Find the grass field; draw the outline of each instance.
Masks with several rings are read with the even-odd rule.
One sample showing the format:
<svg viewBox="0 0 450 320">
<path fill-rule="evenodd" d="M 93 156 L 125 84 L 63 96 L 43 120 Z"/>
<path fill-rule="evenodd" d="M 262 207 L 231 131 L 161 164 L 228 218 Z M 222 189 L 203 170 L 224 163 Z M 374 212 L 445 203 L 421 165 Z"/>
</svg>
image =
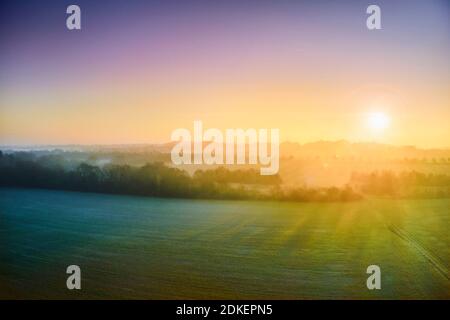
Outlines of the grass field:
<svg viewBox="0 0 450 320">
<path fill-rule="evenodd" d="M 377 299 L 450 298 L 449 266 L 450 262 L 450 237 L 448 231 L 450 224 L 450 199 L 426 200 L 388 200 L 372 199 L 349 203 L 293 203 L 181 200 L 92 194 L 26 189 L 0 189 L 0 298 L 123 298 L 168 299 L 172 298 L 303 299 Z M 82 270 L 82 291 L 70 291 L 65 288 L 66 266 L 78 264 Z M 366 267 L 373 264 L 380 265 L 382 289 L 369 291 L 366 287 Z"/>
</svg>

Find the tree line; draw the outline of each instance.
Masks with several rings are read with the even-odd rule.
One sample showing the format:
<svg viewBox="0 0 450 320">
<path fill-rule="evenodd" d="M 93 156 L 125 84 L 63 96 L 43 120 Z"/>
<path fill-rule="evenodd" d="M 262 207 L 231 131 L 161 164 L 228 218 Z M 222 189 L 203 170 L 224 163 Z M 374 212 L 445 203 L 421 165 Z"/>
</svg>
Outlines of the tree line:
<svg viewBox="0 0 450 320">
<path fill-rule="evenodd" d="M 430 173 L 428 174 L 415 171 L 409 171 L 397 173 L 385 170 L 386 171 L 377 171 L 369 173 L 353 173 L 351 177 L 351 184 L 358 187 L 356 188 L 366 194 L 378 195 L 395 196 L 436 198 L 445 197 L 450 197 L 450 176 L 445 174 L 436 174 Z"/>
<path fill-rule="evenodd" d="M 280 186 L 282 182 L 279 175 L 261 176 L 257 169 L 229 170 L 223 167 L 209 170 L 197 170 L 191 177 L 186 171 L 168 166 L 161 162 L 148 163 L 142 166 L 137 166 L 110 164 L 103 166 L 98 166 L 86 163 L 80 163 L 69 169 L 62 164 L 55 162 L 47 162 L 45 157 L 37 157 L 30 153 L 20 153 L 4 154 L 0 152 L 0 186 L 41 188 L 76 191 L 148 196 L 208 199 L 232 199 L 298 201 L 346 201 L 357 200 L 362 197 L 349 187 L 343 188 L 300 188 L 285 190 Z"/>
</svg>

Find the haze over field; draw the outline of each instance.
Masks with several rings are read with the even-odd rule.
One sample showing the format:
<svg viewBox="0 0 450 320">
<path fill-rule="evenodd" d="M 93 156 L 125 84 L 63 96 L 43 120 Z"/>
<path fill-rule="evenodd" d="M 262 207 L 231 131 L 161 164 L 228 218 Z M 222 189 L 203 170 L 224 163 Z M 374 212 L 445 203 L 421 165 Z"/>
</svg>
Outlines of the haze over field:
<svg viewBox="0 0 450 320">
<path fill-rule="evenodd" d="M 284 185 L 318 187 L 343 186 L 349 183 L 352 173 L 391 171 L 397 173 L 414 171 L 426 174 L 450 174 L 450 149 L 423 149 L 412 146 L 397 146 L 375 143 L 352 143 L 345 141 L 321 141 L 311 143 L 301 144 L 289 142 L 280 143 L 280 169 L 279 174 Z M 180 165 L 176 166 L 172 164 L 170 153 L 175 143 L 166 143 L 162 144 L 114 145 L 64 145 L 20 146 L 4 146 L 0 148 L 5 154 L 17 152 L 28 152 L 45 161 L 49 164 L 58 164 L 68 169 L 72 169 L 82 163 L 103 167 L 110 165 L 120 165 L 143 166 L 148 163 L 161 162 L 168 166 L 181 169 L 192 175 L 198 170 L 214 170 L 220 167 L 235 170 L 253 168 L 257 169 L 260 165 Z"/>
</svg>

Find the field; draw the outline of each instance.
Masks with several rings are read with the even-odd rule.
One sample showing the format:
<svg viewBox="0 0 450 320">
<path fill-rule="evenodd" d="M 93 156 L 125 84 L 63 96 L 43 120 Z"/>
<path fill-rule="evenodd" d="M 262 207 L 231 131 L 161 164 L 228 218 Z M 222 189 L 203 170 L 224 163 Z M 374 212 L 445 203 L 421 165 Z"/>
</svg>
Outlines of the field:
<svg viewBox="0 0 450 320">
<path fill-rule="evenodd" d="M 450 298 L 449 266 L 450 262 L 450 237 L 448 231 L 450 224 L 450 199 L 424 200 L 391 200 L 371 199 L 348 203 L 296 203 L 184 200 L 107 195 L 30 189 L 0 189 L 0 298 L 68 298 L 207 299 L 270 299 L 379 299 Z M 66 290 L 66 267 L 72 264 L 80 265 L 82 272 L 82 290 Z M 382 290 L 367 290 L 366 285 L 366 267 L 373 264 L 381 266 Z"/>
</svg>

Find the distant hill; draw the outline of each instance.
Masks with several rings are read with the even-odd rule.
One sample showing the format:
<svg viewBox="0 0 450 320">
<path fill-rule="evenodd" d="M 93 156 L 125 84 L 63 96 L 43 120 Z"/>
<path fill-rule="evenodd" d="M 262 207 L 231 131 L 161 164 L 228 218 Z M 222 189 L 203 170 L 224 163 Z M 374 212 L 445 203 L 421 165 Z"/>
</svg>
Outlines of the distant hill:
<svg viewBox="0 0 450 320">
<path fill-rule="evenodd" d="M 412 159 L 433 159 L 450 158 L 450 148 L 436 149 L 437 148 L 428 149 L 418 148 L 414 146 L 398 146 L 385 144 L 366 142 L 349 142 L 345 140 L 337 141 L 319 141 L 302 144 L 293 142 L 283 142 L 280 146 L 280 151 L 281 157 L 310 158 L 318 157 L 323 158 L 344 158 L 367 159 L 403 159 L 407 158 Z M 87 152 L 110 153 L 116 152 L 123 153 L 159 153 L 168 154 L 176 143 L 174 142 L 158 144 L 127 144 L 105 145 L 51 145 L 29 146 L 0 146 L 0 150 L 7 152 L 17 151 L 66 152 Z"/>
</svg>

